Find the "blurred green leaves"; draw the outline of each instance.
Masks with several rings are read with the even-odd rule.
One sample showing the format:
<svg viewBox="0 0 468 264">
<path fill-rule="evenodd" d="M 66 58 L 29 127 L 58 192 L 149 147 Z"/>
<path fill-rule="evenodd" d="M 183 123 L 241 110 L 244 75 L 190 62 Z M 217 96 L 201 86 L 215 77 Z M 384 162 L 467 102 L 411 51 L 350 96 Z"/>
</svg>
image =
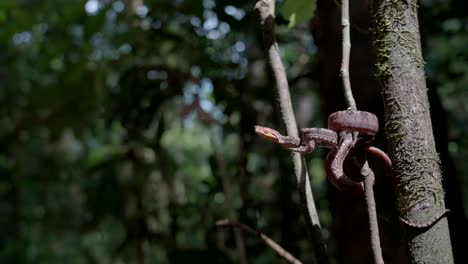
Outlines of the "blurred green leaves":
<svg viewBox="0 0 468 264">
<path fill-rule="evenodd" d="M 105 145 L 98 147 L 89 153 L 86 163 L 87 167 L 91 169 L 96 168 L 110 162 L 118 160 L 122 158 L 126 154 L 130 147 L 125 146 L 113 145 Z"/>
<path fill-rule="evenodd" d="M 233 191 L 233 206 L 243 220 L 269 228 L 278 236 L 291 231 L 291 217 L 284 218 L 279 212 L 285 190 L 279 179 L 289 173 L 285 162 L 290 157 L 282 150 L 269 144 L 259 144 L 253 132 L 253 124 L 275 120 L 270 84 L 263 68 L 264 59 L 251 1 L 167 1 L 163 0 L 147 1 L 133 13 L 124 4 L 130 1 L 58 0 L 0 0 L 0 178 L 1 224 L 5 231 L 0 236 L 0 263 L 136 263 L 140 256 L 148 263 L 175 263 L 175 255 L 194 263 L 193 254 L 205 257 L 204 262 L 230 263 L 220 245 L 232 250 L 235 246 L 230 231 L 222 233 L 213 229 L 213 222 L 228 215 L 221 177 L 228 177 Z M 446 104 L 461 128 L 457 133 L 459 140 L 451 142 L 451 148 L 463 153 L 465 122 L 461 122 L 465 107 L 460 102 L 467 90 L 467 35 L 460 18 L 452 17 L 439 22 L 443 34 L 428 36 L 427 67 L 439 83 Z M 290 78 L 310 71 L 315 50 L 309 27 L 296 27 L 314 17 L 316 0 L 286 0 L 280 10 L 289 21 L 289 28 L 278 26 L 281 52 Z M 192 101 L 195 94 L 202 95 L 201 109 L 218 120 L 231 120 L 222 124 L 203 123 L 196 114 L 181 115 L 181 110 Z M 253 249 L 252 263 L 273 263 L 277 257 L 257 239 L 246 238 L 246 244 Z M 312 157 L 309 163 L 314 177 L 314 189 L 323 194 L 325 176 L 320 158 Z M 95 14 L 86 13 L 85 6 L 88 1 L 99 4 Z M 305 78 L 291 92 L 309 88 L 310 81 Z M 219 154 L 225 162 L 222 176 L 215 158 Z M 327 208 L 323 198 L 320 204 Z"/>
<path fill-rule="evenodd" d="M 315 12 L 316 6 L 316 0 L 286 0 L 286 1 L 281 9 L 284 14 L 285 18 L 289 20 L 289 28 L 295 27 L 297 25 L 305 22 L 313 18 Z"/>
</svg>

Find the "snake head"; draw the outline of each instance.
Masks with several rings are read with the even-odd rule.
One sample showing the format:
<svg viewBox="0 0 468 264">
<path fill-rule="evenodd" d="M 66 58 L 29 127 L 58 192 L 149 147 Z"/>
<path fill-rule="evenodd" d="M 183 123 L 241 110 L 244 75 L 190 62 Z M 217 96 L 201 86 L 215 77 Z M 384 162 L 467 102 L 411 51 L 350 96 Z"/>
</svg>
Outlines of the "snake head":
<svg viewBox="0 0 468 264">
<path fill-rule="evenodd" d="M 255 128 L 255 133 L 260 136 L 268 140 L 272 141 L 276 143 L 280 143 L 281 134 L 277 131 L 273 129 L 266 127 L 256 125 Z"/>
<path fill-rule="evenodd" d="M 256 134 L 266 139 L 274 142 L 278 144 L 287 149 L 294 151 L 307 153 L 310 152 L 310 146 L 302 145 L 301 144 L 301 140 L 298 138 L 291 136 L 285 136 L 281 134 L 277 131 L 273 129 L 267 127 L 257 126 L 259 125 L 255 126 L 255 130 Z"/>
</svg>

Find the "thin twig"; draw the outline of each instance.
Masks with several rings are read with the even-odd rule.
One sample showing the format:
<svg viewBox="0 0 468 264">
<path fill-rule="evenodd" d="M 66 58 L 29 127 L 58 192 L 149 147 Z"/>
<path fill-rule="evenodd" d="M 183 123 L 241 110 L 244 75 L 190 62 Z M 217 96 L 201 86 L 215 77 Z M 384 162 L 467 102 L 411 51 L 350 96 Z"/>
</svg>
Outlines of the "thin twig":
<svg viewBox="0 0 468 264">
<path fill-rule="evenodd" d="M 350 27 L 354 29 L 358 32 L 362 34 L 368 35 L 370 33 L 368 29 L 363 28 L 360 26 L 356 24 L 350 22 Z M 338 0 L 334 0 L 334 2 L 338 8 L 340 8 L 341 11 L 341 5 L 339 1 Z"/>
<path fill-rule="evenodd" d="M 302 262 L 300 261 L 274 241 L 263 233 L 257 230 L 255 230 L 244 224 L 237 222 L 235 222 L 225 219 L 224 220 L 220 220 L 216 222 L 216 226 L 221 227 L 234 227 L 252 235 L 258 236 L 260 238 L 271 248 L 280 256 L 289 262 L 295 264 L 302 264 Z"/>
<path fill-rule="evenodd" d="M 368 211 L 371 245 L 373 253 L 374 261 L 377 264 L 383 264 L 383 258 L 381 249 L 377 218 L 374 194 L 373 189 L 374 174 L 367 161 L 364 162 L 361 172 L 364 178 L 365 193 Z M 357 110 L 356 103 L 352 93 L 349 72 L 350 53 L 351 47 L 350 32 L 349 9 L 349 0 L 342 0 L 341 7 L 342 19 L 341 17 L 342 33 L 342 60 L 340 74 L 342 79 L 345 98 L 350 109 L 353 110 Z M 357 134 L 353 137 L 356 138 Z"/>
<path fill-rule="evenodd" d="M 275 0 L 258 0 L 255 6 L 255 10 L 260 20 L 260 26 L 267 55 L 266 60 L 267 60 L 268 68 L 274 80 L 274 84 L 281 113 L 282 122 L 286 128 L 288 136 L 298 137 L 298 130 L 293 108 L 291 101 L 286 73 L 279 53 L 279 49 L 275 37 L 275 26 L 274 22 L 275 4 Z M 292 157 L 296 179 L 299 185 L 302 206 L 305 213 L 306 223 L 312 237 L 312 242 L 314 245 L 314 253 L 318 263 L 329 263 L 326 246 L 324 241 L 318 216 L 315 205 L 306 164 L 304 159 L 297 153 L 291 153 Z"/>
<path fill-rule="evenodd" d="M 355 100 L 352 93 L 350 80 L 349 73 L 349 66 L 351 45 L 350 34 L 349 9 L 349 4 L 348 0 L 342 0 L 342 17 L 341 21 L 342 29 L 342 60 L 340 72 L 342 79 L 345 96 L 348 106 L 353 110 L 357 109 Z"/>
</svg>

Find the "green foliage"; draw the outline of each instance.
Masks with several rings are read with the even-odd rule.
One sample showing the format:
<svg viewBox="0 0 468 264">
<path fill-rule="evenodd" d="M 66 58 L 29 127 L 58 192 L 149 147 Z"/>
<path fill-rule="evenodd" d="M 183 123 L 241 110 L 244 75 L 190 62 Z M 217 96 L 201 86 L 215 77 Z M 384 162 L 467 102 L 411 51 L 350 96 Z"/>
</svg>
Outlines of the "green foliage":
<svg viewBox="0 0 468 264">
<path fill-rule="evenodd" d="M 289 21 L 289 29 L 299 24 L 309 21 L 314 15 L 316 7 L 316 0 L 286 0 L 286 1 L 281 9 L 285 16 Z"/>
<path fill-rule="evenodd" d="M 103 2 L 99 1 L 5 1 L 0 2 L 0 20 L 2 24 L 0 39 L 2 68 L 0 134 L 1 152 L 0 159 L 0 196 L 12 210 L 1 223 L 10 232 L 0 237 L 0 263 L 108 263 L 113 261 L 135 263 L 140 256 L 152 263 L 176 263 L 177 256 L 186 260 L 194 257 L 227 262 L 227 257 L 217 248 L 214 222 L 227 214 L 221 176 L 209 165 L 213 157 L 213 143 L 225 158 L 227 175 L 235 179 L 239 157 L 239 124 L 241 109 L 230 101 L 241 102 L 239 84 L 246 79 L 247 54 L 256 43 L 255 28 L 245 29 L 251 22 L 247 15 L 248 1 L 219 4 L 209 1 L 157 1 L 140 7 L 135 15 L 122 1 Z M 190 104 L 195 93 L 200 95 L 202 107 L 215 120 L 238 120 L 224 128 L 201 120 L 200 116 L 181 116 L 184 107 Z M 245 206 L 238 191 L 234 191 L 233 206 L 239 210 Z M 230 235 L 226 233 L 225 243 L 231 248 Z M 264 168 L 253 166 L 251 173 Z M 262 58 L 262 52 L 257 52 L 256 58 Z"/>
</svg>

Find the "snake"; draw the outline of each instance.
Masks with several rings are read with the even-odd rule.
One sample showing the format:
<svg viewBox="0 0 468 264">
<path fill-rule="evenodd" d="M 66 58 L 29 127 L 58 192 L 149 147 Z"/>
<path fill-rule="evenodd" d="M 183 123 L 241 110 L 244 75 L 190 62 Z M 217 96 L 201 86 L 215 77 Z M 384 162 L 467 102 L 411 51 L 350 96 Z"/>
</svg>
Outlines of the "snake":
<svg viewBox="0 0 468 264">
<path fill-rule="evenodd" d="M 325 166 L 328 178 L 330 181 L 338 190 L 351 192 L 356 193 L 365 193 L 364 185 L 362 181 L 360 182 L 354 181 L 348 178 L 345 174 L 343 168 L 343 164 L 352 146 L 353 139 L 351 134 L 346 134 L 342 139 L 341 143 L 338 147 L 331 150 L 328 154 L 326 160 L 326 166 Z"/>
<path fill-rule="evenodd" d="M 358 132 L 361 134 L 371 136 L 375 136 L 379 130 L 378 120 L 377 116 L 369 112 L 364 111 L 350 110 L 345 110 L 332 113 L 328 118 L 328 128 L 334 131 L 339 132 L 343 131 L 354 132 Z"/>
<path fill-rule="evenodd" d="M 353 181 L 346 176 L 343 169 L 343 163 L 352 148 L 362 149 L 366 154 L 373 155 L 383 161 L 387 173 L 391 173 L 392 162 L 386 153 L 378 148 L 370 145 L 373 138 L 379 131 L 378 119 L 375 115 L 369 112 L 353 110 L 346 110 L 332 113 L 328 119 L 328 129 L 322 128 L 302 128 L 300 131 L 300 138 L 289 136 L 283 136 L 277 131 L 267 127 L 255 126 L 255 132 L 262 137 L 279 144 L 285 148 L 302 154 L 306 154 L 312 152 L 316 146 L 324 147 L 331 149 L 326 158 L 326 170 L 328 178 L 333 185 L 339 190 L 363 194 L 366 189 L 362 181 Z M 410 227 L 423 229 L 431 227 L 446 215 L 450 210 L 447 209 L 437 214 L 427 223 L 419 224 L 414 223 L 407 219 L 400 217 L 400 221 Z M 356 139 L 353 139 L 353 133 L 358 132 Z"/>
<path fill-rule="evenodd" d="M 323 147 L 331 149 L 326 160 L 326 169 L 327 175 L 331 183 L 339 190 L 357 193 L 364 193 L 364 186 L 363 182 L 354 181 L 348 178 L 344 172 L 343 168 L 343 164 L 350 151 L 354 146 L 356 142 L 368 154 L 376 156 L 383 160 L 388 172 L 391 168 L 391 160 L 384 152 L 377 148 L 369 145 L 379 129 L 378 120 L 376 116 L 370 112 L 350 110 L 336 112 L 331 114 L 328 119 L 328 129 L 322 128 L 302 128 L 300 131 L 300 138 L 289 136 L 285 136 L 273 129 L 261 126 L 255 126 L 255 132 L 262 137 L 279 144 L 283 147 L 292 151 L 304 154 L 312 152 L 316 146 Z M 351 134 L 346 132 L 358 132 L 358 138 L 354 140 Z"/>
<path fill-rule="evenodd" d="M 328 148 L 336 148 L 338 139 L 337 133 L 331 130 L 322 128 L 302 128 L 300 134 L 300 139 L 292 136 L 285 136 L 280 133 L 274 129 L 257 125 L 255 128 L 255 132 L 260 136 L 266 139 L 274 142 L 289 150 L 303 154 L 307 154 L 312 152 L 315 148 L 317 146 Z"/>
<path fill-rule="evenodd" d="M 346 110 L 332 113 L 328 119 L 328 128 L 340 134 L 341 141 L 338 148 L 328 152 L 326 169 L 329 180 L 339 189 L 363 194 L 365 190 L 363 181 L 358 182 L 350 179 L 344 174 L 343 165 L 345 159 L 348 155 L 350 149 L 354 147 L 355 143 L 358 141 L 366 153 L 380 157 L 384 160 L 386 167 L 391 168 L 391 161 L 385 153 L 376 147 L 371 147 L 370 143 L 379 130 L 378 119 L 375 115 L 369 112 L 353 110 Z M 353 132 L 358 132 L 358 139 L 353 139 Z"/>
</svg>

